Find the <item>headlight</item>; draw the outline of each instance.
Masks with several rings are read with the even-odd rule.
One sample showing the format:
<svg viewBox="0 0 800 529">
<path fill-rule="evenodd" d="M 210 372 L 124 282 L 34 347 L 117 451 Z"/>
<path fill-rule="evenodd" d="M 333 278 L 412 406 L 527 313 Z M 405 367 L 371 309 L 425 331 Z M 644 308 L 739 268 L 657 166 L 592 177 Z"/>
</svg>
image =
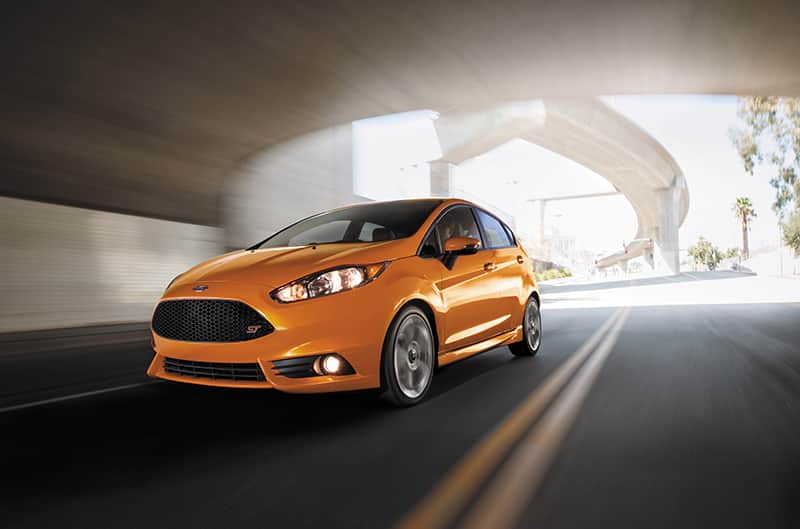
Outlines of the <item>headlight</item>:
<svg viewBox="0 0 800 529">
<path fill-rule="evenodd" d="M 332 294 L 352 289 L 367 284 L 379 276 L 387 266 L 389 262 L 385 262 L 362 266 L 348 266 L 315 273 L 273 290 L 271 296 L 280 303 L 288 303 Z"/>
</svg>

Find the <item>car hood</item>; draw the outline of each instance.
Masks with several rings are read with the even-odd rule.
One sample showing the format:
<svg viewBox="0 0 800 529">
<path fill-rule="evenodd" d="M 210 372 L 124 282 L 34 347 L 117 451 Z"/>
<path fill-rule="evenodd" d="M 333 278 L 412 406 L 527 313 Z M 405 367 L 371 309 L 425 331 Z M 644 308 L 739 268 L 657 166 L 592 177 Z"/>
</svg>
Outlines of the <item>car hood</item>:
<svg viewBox="0 0 800 529">
<path fill-rule="evenodd" d="M 309 274 L 343 265 L 362 265 L 391 260 L 409 255 L 409 245 L 399 240 L 370 243 L 350 243 L 322 244 L 315 246 L 288 247 L 252 250 L 239 250 L 215 258 L 200 264 L 181 275 L 175 282 L 174 286 L 205 282 L 233 282 L 257 284 L 273 288 L 280 286 Z"/>
</svg>

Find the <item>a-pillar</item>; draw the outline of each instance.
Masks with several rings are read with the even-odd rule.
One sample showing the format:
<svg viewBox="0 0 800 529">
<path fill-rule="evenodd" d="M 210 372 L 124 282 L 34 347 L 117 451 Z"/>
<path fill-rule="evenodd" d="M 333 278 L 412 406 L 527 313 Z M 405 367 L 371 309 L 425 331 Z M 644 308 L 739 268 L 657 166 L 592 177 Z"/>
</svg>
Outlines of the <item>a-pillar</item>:
<svg viewBox="0 0 800 529">
<path fill-rule="evenodd" d="M 430 190 L 431 196 L 438 197 L 451 197 L 454 190 L 454 183 L 455 173 L 457 166 L 449 162 L 443 161 L 430 162 Z"/>
</svg>

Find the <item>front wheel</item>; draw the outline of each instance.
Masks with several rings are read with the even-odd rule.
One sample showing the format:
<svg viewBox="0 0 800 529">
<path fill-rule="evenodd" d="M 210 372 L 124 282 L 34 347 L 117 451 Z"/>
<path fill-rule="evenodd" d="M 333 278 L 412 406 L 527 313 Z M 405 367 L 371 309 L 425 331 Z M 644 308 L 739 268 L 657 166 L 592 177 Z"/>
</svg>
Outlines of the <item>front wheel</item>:
<svg viewBox="0 0 800 529">
<path fill-rule="evenodd" d="M 425 313 L 416 307 L 410 306 L 403 309 L 394 320 L 390 326 L 385 339 L 382 354 L 382 372 L 384 384 L 384 398 L 394 405 L 400 407 L 412 406 L 421 401 L 430 387 L 434 371 L 436 350 L 430 323 Z"/>
<path fill-rule="evenodd" d="M 512 354 L 516 356 L 534 356 L 539 350 L 541 343 L 541 316 L 538 302 L 532 295 L 528 300 L 524 312 L 522 325 L 523 337 L 522 341 L 509 344 L 509 348 Z"/>
</svg>

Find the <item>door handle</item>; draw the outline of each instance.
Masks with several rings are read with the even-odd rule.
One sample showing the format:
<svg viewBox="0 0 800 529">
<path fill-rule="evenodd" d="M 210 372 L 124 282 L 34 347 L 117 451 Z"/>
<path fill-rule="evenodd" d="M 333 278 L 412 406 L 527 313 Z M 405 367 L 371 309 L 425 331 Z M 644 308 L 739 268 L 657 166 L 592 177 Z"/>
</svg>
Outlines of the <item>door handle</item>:
<svg viewBox="0 0 800 529">
<path fill-rule="evenodd" d="M 524 263 L 524 258 L 520 255 L 519 254 L 516 258 L 517 262 L 520 264 Z"/>
<path fill-rule="evenodd" d="M 484 270 L 487 271 L 492 271 L 496 269 L 497 267 L 494 263 L 490 262 L 484 264 Z"/>
</svg>

